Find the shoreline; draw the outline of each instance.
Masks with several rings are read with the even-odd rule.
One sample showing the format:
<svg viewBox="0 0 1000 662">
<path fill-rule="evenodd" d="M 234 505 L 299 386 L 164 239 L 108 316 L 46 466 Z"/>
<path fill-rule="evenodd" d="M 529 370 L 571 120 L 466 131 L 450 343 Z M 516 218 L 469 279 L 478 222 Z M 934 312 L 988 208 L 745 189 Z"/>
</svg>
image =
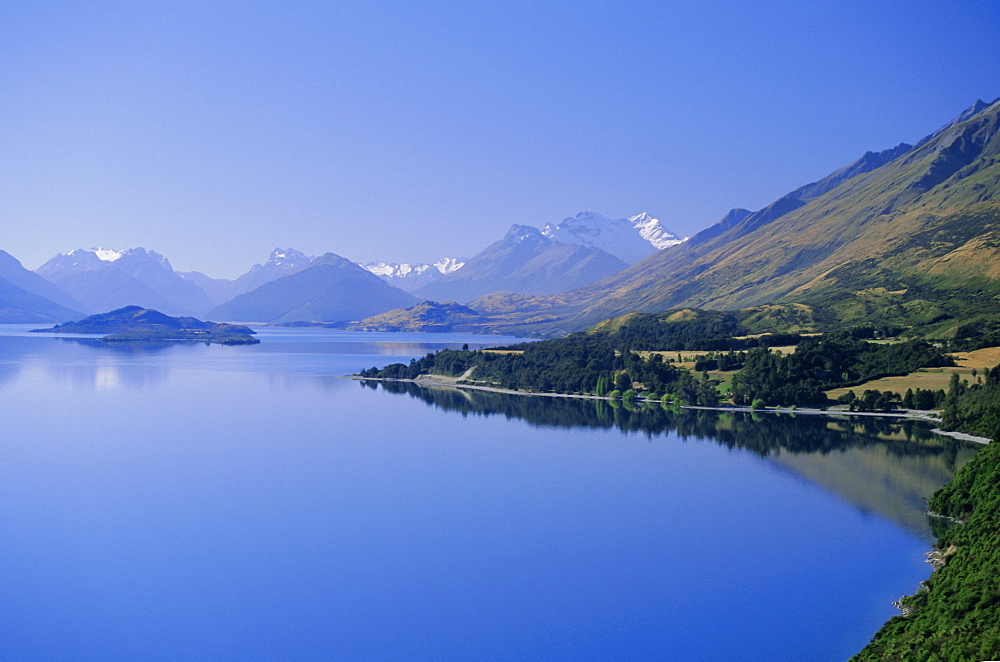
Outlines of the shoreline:
<svg viewBox="0 0 1000 662">
<path fill-rule="evenodd" d="M 844 410 L 831 410 L 815 408 L 797 408 L 779 407 L 756 409 L 746 406 L 711 407 L 707 406 L 679 405 L 680 409 L 704 410 L 725 412 L 812 415 L 836 417 L 843 416 L 884 417 L 917 420 L 938 424 L 942 421 L 935 411 L 928 410 L 905 410 L 901 412 L 855 412 Z M 475 390 L 512 395 L 610 401 L 613 399 L 604 396 L 573 394 L 528 392 L 481 385 L 458 383 L 463 377 L 447 377 L 439 375 L 421 375 L 413 379 L 375 378 L 366 378 L 354 375 L 350 378 L 360 381 L 379 381 L 409 383 L 428 388 L 449 388 Z M 934 428 L 933 433 L 963 441 L 973 442 L 985 445 L 993 441 L 988 438 Z M 659 400 L 636 399 L 635 402 L 652 403 Z"/>
</svg>

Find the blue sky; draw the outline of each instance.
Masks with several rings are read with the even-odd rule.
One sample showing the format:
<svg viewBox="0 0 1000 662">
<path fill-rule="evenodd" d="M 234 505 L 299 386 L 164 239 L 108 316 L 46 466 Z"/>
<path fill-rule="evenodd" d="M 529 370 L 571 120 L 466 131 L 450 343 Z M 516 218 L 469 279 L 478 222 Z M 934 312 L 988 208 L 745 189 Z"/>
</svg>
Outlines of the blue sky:
<svg viewBox="0 0 1000 662">
<path fill-rule="evenodd" d="M 234 278 L 279 246 L 364 260 L 421 261 L 477 252 L 516 223 L 540 226 L 587 209 L 618 217 L 648 210 L 680 234 L 693 234 L 737 206 L 754 209 L 871 151 L 918 140 L 976 101 L 1000 97 L 1000 0 L 884 2 L 484 2 L 0 2 L 0 246 L 34 269 L 54 254 L 80 247 L 144 247 L 167 255 L 176 268 Z"/>
</svg>

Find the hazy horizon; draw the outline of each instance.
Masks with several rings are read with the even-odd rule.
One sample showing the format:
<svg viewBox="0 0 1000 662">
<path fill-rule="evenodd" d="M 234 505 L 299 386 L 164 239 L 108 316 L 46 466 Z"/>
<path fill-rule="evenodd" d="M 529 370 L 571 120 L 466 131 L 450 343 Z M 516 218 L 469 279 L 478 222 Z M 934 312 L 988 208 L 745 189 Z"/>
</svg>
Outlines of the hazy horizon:
<svg viewBox="0 0 1000 662">
<path fill-rule="evenodd" d="M 184 3 L 131 6 L 45 2 L 5 7 L 0 28 L 4 98 L 0 105 L 0 246 L 33 270 L 56 254 L 79 248 L 145 248 L 165 255 L 178 271 L 198 270 L 214 277 L 236 278 L 280 245 L 315 255 L 332 252 L 356 261 L 425 262 L 478 252 L 516 223 L 539 227 L 588 210 L 616 219 L 647 211 L 682 236 L 711 226 L 733 207 L 755 209 L 864 155 L 922 138 L 977 101 L 999 96 L 997 2 L 980 0 L 956 4 L 873 2 L 821 7 L 786 1 L 751 7 L 729 2 L 470 6 L 438 2 L 409 7 L 297 2 L 269 6 Z"/>
</svg>

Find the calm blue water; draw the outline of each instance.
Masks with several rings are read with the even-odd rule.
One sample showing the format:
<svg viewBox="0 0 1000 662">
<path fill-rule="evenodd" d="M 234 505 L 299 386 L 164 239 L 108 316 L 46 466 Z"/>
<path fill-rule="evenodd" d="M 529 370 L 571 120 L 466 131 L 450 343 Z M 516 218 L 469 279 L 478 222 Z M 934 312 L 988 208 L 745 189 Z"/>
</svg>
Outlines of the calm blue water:
<svg viewBox="0 0 1000 662">
<path fill-rule="evenodd" d="M 621 660 L 845 660 L 896 610 L 889 604 L 927 578 L 928 535 L 919 502 L 972 453 L 915 429 L 868 422 L 868 429 L 822 419 L 765 417 L 760 420 L 703 412 L 629 411 L 583 402 L 363 384 L 336 376 L 457 345 L 496 344 L 495 338 L 406 334 L 359 334 L 322 330 L 267 330 L 259 346 L 110 346 L 20 333 L 25 327 L 0 327 L 0 655 L 0 660 L 179 659 Z"/>
</svg>

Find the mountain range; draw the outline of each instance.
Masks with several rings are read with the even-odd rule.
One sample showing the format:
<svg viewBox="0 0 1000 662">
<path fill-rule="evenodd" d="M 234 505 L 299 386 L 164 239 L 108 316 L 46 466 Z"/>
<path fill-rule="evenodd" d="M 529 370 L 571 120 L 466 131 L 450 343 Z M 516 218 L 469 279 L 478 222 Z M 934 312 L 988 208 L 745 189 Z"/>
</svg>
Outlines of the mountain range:
<svg viewBox="0 0 1000 662">
<path fill-rule="evenodd" d="M 431 264 L 388 263 L 383 261 L 370 262 L 358 265 L 381 278 L 389 284 L 405 291 L 410 292 L 439 278 L 463 267 L 468 258 L 462 257 L 445 258 Z"/>
<path fill-rule="evenodd" d="M 33 274 L 8 255 L 11 282 L 5 283 L 0 303 L 0 319 L 24 321 L 64 321 L 78 315 L 138 304 L 176 315 L 237 315 L 238 321 L 350 321 L 352 315 L 376 313 L 420 300 L 404 293 L 428 289 L 417 295 L 456 299 L 473 299 L 501 288 L 522 294 L 548 294 L 568 290 L 606 276 L 627 265 L 594 244 L 646 253 L 656 250 L 653 242 L 671 241 L 670 236 L 648 213 L 617 221 L 589 212 L 545 228 L 559 240 L 524 225 L 471 259 L 447 257 L 431 265 L 374 262 L 356 266 L 380 278 L 390 289 L 375 287 L 370 280 L 336 261 L 333 253 L 318 261 L 292 248 L 274 248 L 268 259 L 234 280 L 213 278 L 199 272 L 175 272 L 166 257 L 139 247 L 126 250 L 78 249 L 53 257 Z M 304 289 L 293 293 L 286 282 L 245 298 L 267 284 L 320 265 L 331 266 L 336 262 L 338 269 L 318 278 L 315 271 L 291 282 Z M 368 300 L 363 307 L 348 306 L 351 288 L 361 288 L 353 295 Z M 335 273 L 344 281 L 330 280 Z"/>
<path fill-rule="evenodd" d="M 32 274 L 9 254 L 0 252 L 0 321 L 64 321 L 87 313 L 136 304 L 174 314 L 205 314 L 232 321 L 361 321 L 360 328 L 418 328 L 422 324 L 451 329 L 549 335 L 584 329 L 600 321 L 633 312 L 660 312 L 681 308 L 728 310 L 755 308 L 754 316 L 767 316 L 766 310 L 794 311 L 795 325 L 825 328 L 838 324 L 885 324 L 920 329 L 920 333 L 962 335 L 974 327 L 1000 328 L 997 306 L 1000 290 L 1000 102 L 978 102 L 923 140 L 873 152 L 754 211 L 735 208 L 716 224 L 683 241 L 648 214 L 613 220 L 588 211 L 539 229 L 520 224 L 472 258 L 427 265 L 357 264 L 331 253 L 314 260 L 294 249 L 276 249 L 267 261 L 232 282 L 195 273 L 177 274 L 164 256 L 139 248 L 126 250 L 80 249 L 54 257 Z M 389 284 L 406 280 L 411 294 Z M 418 283 L 419 274 L 430 274 L 429 282 Z"/>
<path fill-rule="evenodd" d="M 470 302 L 467 307 L 481 315 L 477 322 L 456 329 L 549 335 L 583 329 L 601 320 L 636 311 L 660 312 L 677 308 L 739 309 L 766 304 L 798 304 L 820 325 L 870 323 L 916 327 L 929 334 L 962 334 L 972 325 L 999 324 L 997 304 L 1000 283 L 1000 102 L 978 102 L 947 124 L 913 145 L 904 144 L 879 152 L 871 152 L 818 181 L 798 188 L 756 212 L 736 208 L 717 224 L 604 279 L 565 293 L 506 302 L 495 298 L 488 310 L 481 302 Z M 407 329 L 400 314 L 394 314 L 396 326 Z"/>
<path fill-rule="evenodd" d="M 57 286 L 82 304 L 85 313 L 103 312 L 124 307 L 138 302 L 149 308 L 154 308 L 168 315 L 179 315 L 188 313 L 201 314 L 211 308 L 212 303 L 202 288 L 184 279 L 173 270 L 168 260 L 160 254 L 140 248 L 121 251 L 98 249 L 76 249 L 67 254 L 57 254 L 38 269 L 37 274 Z"/>
</svg>

